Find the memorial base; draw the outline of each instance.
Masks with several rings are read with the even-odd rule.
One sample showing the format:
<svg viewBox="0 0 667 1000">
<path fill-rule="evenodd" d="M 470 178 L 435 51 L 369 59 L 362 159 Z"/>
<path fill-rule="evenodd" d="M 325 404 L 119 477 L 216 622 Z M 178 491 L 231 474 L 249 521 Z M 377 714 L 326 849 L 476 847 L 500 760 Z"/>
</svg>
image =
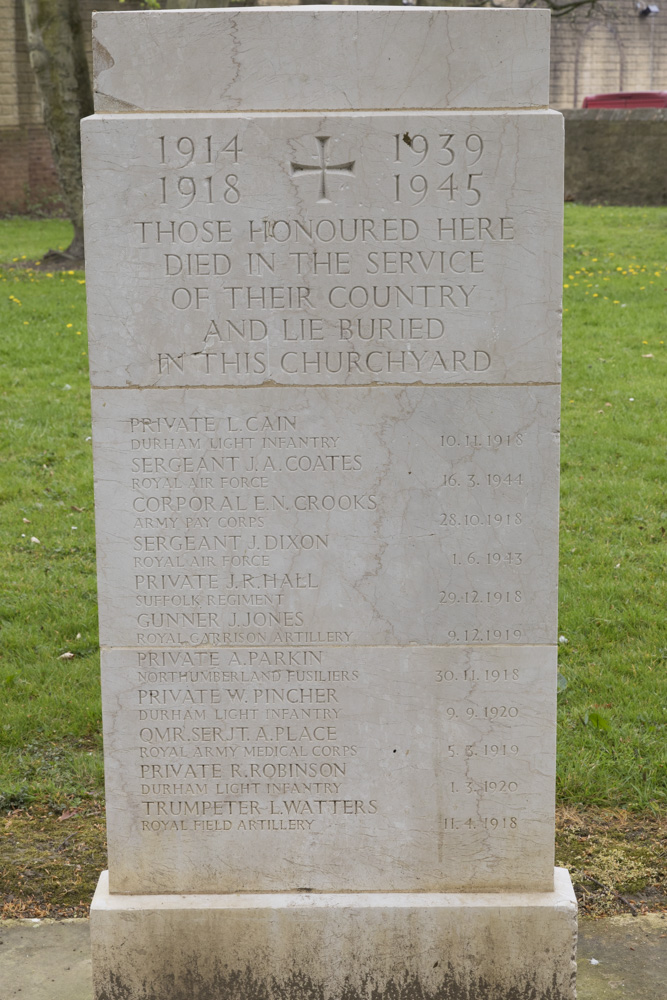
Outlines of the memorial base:
<svg viewBox="0 0 667 1000">
<path fill-rule="evenodd" d="M 110 895 L 107 872 L 102 873 L 90 912 L 95 1000 L 335 1000 L 384 1000 L 575 1000 L 576 902 L 568 872 L 556 868 L 554 892 L 537 893 L 436 894 L 432 893 L 319 894 L 297 893 L 214 895 Z"/>
</svg>

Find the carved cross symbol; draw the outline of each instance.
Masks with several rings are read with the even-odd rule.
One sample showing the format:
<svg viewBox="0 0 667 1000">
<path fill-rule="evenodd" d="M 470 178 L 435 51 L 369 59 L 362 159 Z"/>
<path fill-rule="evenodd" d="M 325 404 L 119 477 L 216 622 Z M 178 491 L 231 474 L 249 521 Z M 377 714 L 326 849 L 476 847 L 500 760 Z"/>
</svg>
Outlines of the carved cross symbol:
<svg viewBox="0 0 667 1000">
<path fill-rule="evenodd" d="M 326 151 L 330 137 L 326 136 L 316 136 L 319 147 L 320 166 L 307 165 L 291 162 L 290 164 L 293 176 L 303 173 L 315 171 L 320 171 L 320 194 L 319 201 L 330 201 L 327 197 L 326 181 L 327 173 L 339 173 L 353 175 L 355 161 L 351 161 L 344 163 L 333 165 L 328 165 Z"/>
</svg>

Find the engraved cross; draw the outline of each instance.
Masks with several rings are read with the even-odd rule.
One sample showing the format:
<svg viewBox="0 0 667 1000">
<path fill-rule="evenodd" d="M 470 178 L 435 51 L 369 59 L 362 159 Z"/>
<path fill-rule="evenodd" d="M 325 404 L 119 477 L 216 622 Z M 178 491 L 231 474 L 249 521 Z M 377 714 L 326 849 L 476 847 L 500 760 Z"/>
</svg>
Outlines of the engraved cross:
<svg viewBox="0 0 667 1000">
<path fill-rule="evenodd" d="M 326 183 L 327 173 L 339 173 L 353 175 L 354 171 L 355 160 L 344 163 L 333 165 L 327 164 L 327 147 L 330 137 L 326 136 L 315 136 L 319 146 L 320 166 L 307 165 L 291 162 L 290 164 L 293 176 L 303 173 L 316 171 L 320 171 L 320 192 L 319 201 L 328 201 Z"/>
</svg>

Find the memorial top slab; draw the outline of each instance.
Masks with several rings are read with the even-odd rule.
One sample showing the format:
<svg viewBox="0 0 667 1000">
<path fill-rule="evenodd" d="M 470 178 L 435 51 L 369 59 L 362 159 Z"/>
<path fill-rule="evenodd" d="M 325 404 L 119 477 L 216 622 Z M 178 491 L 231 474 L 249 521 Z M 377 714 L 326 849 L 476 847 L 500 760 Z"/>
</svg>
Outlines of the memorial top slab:
<svg viewBox="0 0 667 1000">
<path fill-rule="evenodd" d="M 267 111 L 430 110 L 545 107 L 548 103 L 549 11 L 493 9 L 311 6 L 210 10 L 144 11 L 93 14 L 95 108 L 98 113 Z"/>
</svg>

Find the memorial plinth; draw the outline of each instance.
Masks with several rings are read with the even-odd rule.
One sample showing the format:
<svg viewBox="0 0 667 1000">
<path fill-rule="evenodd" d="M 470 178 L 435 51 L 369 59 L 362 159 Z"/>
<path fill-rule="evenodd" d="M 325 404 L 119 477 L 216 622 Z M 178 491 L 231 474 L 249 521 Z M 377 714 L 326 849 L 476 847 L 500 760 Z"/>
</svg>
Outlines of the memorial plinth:
<svg viewBox="0 0 667 1000">
<path fill-rule="evenodd" d="M 553 870 L 562 179 L 562 118 L 547 108 L 549 14 L 545 11 L 310 7 L 94 15 L 96 115 L 82 123 L 109 857 L 91 912 L 96 1000 L 207 1000 L 211 997 L 389 996 L 519 1000 L 572 1000 L 576 906 L 567 872 Z"/>
</svg>

